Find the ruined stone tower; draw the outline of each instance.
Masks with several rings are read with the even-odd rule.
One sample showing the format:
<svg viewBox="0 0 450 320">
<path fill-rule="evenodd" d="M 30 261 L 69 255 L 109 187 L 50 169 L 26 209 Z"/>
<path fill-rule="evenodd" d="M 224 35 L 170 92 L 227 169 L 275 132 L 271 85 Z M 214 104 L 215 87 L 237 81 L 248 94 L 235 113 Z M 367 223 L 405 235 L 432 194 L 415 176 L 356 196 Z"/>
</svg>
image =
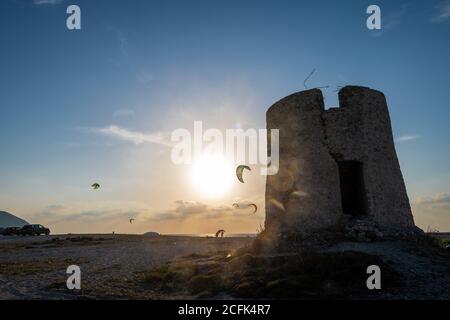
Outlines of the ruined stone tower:
<svg viewBox="0 0 450 320">
<path fill-rule="evenodd" d="M 287 232 L 305 235 L 324 229 L 348 228 L 357 225 L 363 230 L 371 230 L 380 235 L 394 234 L 415 230 L 414 223 L 402 175 L 395 150 L 387 105 L 383 93 L 366 87 L 348 86 L 339 91 L 339 107 L 325 110 L 322 93 L 318 88 L 292 94 L 282 99 L 270 107 L 267 112 L 267 129 L 279 129 L 279 150 L 280 154 L 279 171 L 276 175 L 267 176 L 266 187 L 266 230 L 280 233 Z"/>
</svg>

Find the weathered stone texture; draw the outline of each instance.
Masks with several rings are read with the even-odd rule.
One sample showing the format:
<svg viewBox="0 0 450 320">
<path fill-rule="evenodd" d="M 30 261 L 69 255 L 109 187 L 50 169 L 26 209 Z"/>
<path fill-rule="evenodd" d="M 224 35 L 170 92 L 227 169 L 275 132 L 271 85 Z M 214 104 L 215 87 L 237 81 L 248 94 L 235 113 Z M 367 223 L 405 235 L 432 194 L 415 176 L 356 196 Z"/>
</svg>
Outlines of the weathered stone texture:
<svg viewBox="0 0 450 320">
<path fill-rule="evenodd" d="M 317 230 L 337 227 L 348 221 L 350 226 L 352 220 L 367 221 L 367 225 L 377 225 L 377 231 L 397 231 L 414 227 L 410 206 L 395 150 L 387 105 L 384 95 L 380 92 L 364 87 L 348 86 L 339 91 L 340 107 L 325 110 L 322 93 L 319 89 L 315 89 L 299 92 L 286 97 L 275 103 L 267 112 L 267 129 L 280 129 L 280 162 L 278 175 L 267 176 L 266 189 L 266 230 L 286 231 L 303 234 L 307 234 Z M 339 165 L 344 161 L 356 161 L 361 164 L 366 208 L 364 214 L 353 216 L 344 215 L 343 209 Z"/>
</svg>

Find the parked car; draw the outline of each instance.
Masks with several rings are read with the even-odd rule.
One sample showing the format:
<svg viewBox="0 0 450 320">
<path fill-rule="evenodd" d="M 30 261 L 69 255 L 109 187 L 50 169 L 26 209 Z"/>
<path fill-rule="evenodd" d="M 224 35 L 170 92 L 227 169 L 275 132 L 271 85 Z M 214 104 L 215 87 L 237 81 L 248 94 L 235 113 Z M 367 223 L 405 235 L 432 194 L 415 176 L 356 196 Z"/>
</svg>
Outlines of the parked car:
<svg viewBox="0 0 450 320">
<path fill-rule="evenodd" d="M 21 235 L 39 235 L 43 234 L 48 235 L 50 234 L 50 230 L 47 228 L 39 224 L 34 224 L 32 225 L 27 225 L 23 226 L 20 232 L 21 232 Z"/>
<path fill-rule="evenodd" d="M 19 227 L 8 227 L 3 230 L 2 235 L 7 236 L 16 235 L 20 235 L 21 233 L 21 228 Z"/>
</svg>

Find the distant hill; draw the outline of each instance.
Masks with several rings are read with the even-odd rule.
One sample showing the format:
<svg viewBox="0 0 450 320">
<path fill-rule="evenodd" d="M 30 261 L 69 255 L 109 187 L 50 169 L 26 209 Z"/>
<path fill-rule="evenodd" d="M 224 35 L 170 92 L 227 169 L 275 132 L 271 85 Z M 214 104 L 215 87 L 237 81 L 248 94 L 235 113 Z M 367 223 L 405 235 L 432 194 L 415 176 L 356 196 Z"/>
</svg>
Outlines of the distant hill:
<svg viewBox="0 0 450 320">
<path fill-rule="evenodd" d="M 9 213 L 4 211 L 0 211 L 0 228 L 13 227 L 21 227 L 26 224 L 30 224 L 28 222 Z"/>
</svg>

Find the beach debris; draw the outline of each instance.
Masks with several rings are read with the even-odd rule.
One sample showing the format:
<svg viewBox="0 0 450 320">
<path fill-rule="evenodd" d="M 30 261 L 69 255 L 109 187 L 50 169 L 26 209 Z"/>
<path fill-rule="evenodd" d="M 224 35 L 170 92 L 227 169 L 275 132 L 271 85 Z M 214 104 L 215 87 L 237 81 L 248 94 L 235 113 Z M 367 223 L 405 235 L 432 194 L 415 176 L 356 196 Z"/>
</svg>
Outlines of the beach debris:
<svg viewBox="0 0 450 320">
<path fill-rule="evenodd" d="M 92 184 L 91 187 L 95 190 L 99 189 L 100 188 L 100 184 L 96 182 Z"/>
<path fill-rule="evenodd" d="M 130 218 L 132 219 L 129 219 L 130 224 L 132 224 L 135 219 L 134 218 Z"/>
<path fill-rule="evenodd" d="M 219 235 L 222 237 L 224 236 L 225 230 L 221 229 L 217 231 L 215 235 L 216 238 L 220 236 Z"/>
<path fill-rule="evenodd" d="M 249 166 L 245 165 L 239 165 L 236 169 L 236 175 L 238 179 L 241 183 L 244 183 L 243 176 L 242 178 L 243 172 L 243 170 L 246 169 L 250 171 L 251 171 L 251 168 Z"/>
</svg>

